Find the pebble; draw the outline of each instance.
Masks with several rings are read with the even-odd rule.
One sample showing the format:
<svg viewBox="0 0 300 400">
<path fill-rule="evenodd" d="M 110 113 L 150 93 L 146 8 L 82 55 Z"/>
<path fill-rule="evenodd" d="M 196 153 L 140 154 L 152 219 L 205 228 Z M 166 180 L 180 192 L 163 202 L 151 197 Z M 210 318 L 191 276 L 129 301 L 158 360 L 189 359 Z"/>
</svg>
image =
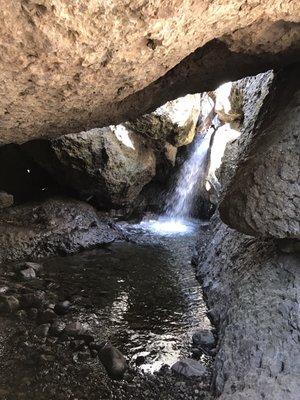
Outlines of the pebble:
<svg viewBox="0 0 300 400">
<path fill-rule="evenodd" d="M 59 315 L 63 315 L 67 314 L 71 306 L 71 303 L 67 300 L 65 300 L 65 301 L 57 303 L 54 307 L 54 311 Z"/>
<path fill-rule="evenodd" d="M 210 350 L 214 348 L 215 346 L 215 338 L 213 334 L 210 330 L 206 329 L 204 329 L 198 331 L 194 333 L 192 338 L 193 344 L 194 347 L 206 350 Z"/>
<path fill-rule="evenodd" d="M 186 358 L 176 362 L 171 368 L 172 370 L 173 371 L 188 378 L 196 377 L 199 378 L 204 378 L 207 372 L 206 368 L 204 365 L 197 361 L 192 359 Z"/>
<path fill-rule="evenodd" d="M 16 312 L 19 308 L 20 304 L 18 299 L 16 297 L 12 296 L 7 296 L 4 295 L 0 296 L 0 312 L 7 313 L 12 313 Z"/>
<path fill-rule="evenodd" d="M 50 324 L 48 323 L 44 324 L 42 324 L 38 326 L 35 330 L 35 335 L 41 337 L 46 337 L 48 335 L 50 327 Z"/>
<path fill-rule="evenodd" d="M 66 325 L 63 321 L 56 320 L 51 324 L 49 334 L 55 336 L 59 336 L 62 332 L 63 334 L 64 328 L 65 330 Z"/>
<path fill-rule="evenodd" d="M 51 309 L 47 309 L 41 313 L 39 317 L 40 321 L 43 323 L 50 323 L 54 321 L 57 317 L 57 314 Z"/>
<path fill-rule="evenodd" d="M 36 277 L 36 273 L 34 269 L 32 268 L 29 268 L 19 271 L 19 275 L 20 275 L 22 279 L 27 280 L 35 279 Z"/>
</svg>

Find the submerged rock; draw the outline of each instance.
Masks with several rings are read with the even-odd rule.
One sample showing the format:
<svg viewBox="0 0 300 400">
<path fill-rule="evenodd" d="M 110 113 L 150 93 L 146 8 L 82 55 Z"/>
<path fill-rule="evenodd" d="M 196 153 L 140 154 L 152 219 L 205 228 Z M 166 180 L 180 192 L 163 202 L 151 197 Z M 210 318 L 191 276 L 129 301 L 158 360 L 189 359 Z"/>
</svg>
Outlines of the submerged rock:
<svg viewBox="0 0 300 400">
<path fill-rule="evenodd" d="M 184 376 L 187 378 L 203 378 L 206 376 L 207 372 L 206 368 L 204 365 L 194 359 L 186 358 L 176 362 L 171 368 L 174 372 Z"/>
<path fill-rule="evenodd" d="M 34 269 L 32 268 L 27 268 L 19 271 L 19 274 L 22 279 L 27 280 L 33 279 L 36 278 L 36 273 Z"/>
</svg>

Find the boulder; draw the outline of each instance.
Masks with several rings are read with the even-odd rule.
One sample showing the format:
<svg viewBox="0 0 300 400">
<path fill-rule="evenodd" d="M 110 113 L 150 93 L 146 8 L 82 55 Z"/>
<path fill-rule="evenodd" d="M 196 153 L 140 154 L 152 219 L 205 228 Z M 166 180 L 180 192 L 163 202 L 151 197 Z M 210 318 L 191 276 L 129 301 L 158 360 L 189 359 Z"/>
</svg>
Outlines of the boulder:
<svg viewBox="0 0 300 400">
<path fill-rule="evenodd" d="M 43 257 L 55 254 L 69 254 L 82 249 L 105 243 L 109 243 L 120 237 L 119 233 L 108 225 L 108 222 L 100 219 L 93 207 L 85 203 L 71 199 L 55 198 L 41 202 L 22 205 L 10 208 L 0 213 L 0 262 L 7 260 L 34 259 L 39 257 Z"/>
<path fill-rule="evenodd" d="M 250 124 L 243 135 L 243 140 L 248 145 L 241 145 L 237 156 L 234 161 L 234 172 L 228 183 L 219 208 L 221 217 L 226 224 L 243 233 L 256 236 L 300 239 L 300 187 L 299 176 L 300 154 L 300 88 L 299 65 L 295 65 L 276 74 L 254 123 Z"/>
<path fill-rule="evenodd" d="M 108 208 L 128 205 L 134 201 L 142 189 L 152 178 L 155 174 L 155 156 L 154 151 L 149 145 L 146 140 L 138 136 L 123 125 L 118 125 L 65 136 L 59 139 L 48 141 L 38 141 L 27 143 L 24 147 L 38 163 L 47 170 L 60 185 L 71 189 L 83 199 L 93 199 L 94 203 L 103 208 Z"/>
<path fill-rule="evenodd" d="M 193 95 L 187 95 L 166 103 L 162 106 L 156 109 L 153 113 L 144 115 L 140 117 L 132 122 L 127 122 L 126 125 L 136 132 L 149 139 L 158 147 L 163 147 L 166 142 L 168 142 L 176 147 L 187 145 L 192 142 L 195 134 L 195 130 L 200 111 L 200 94 L 195 94 Z"/>
</svg>

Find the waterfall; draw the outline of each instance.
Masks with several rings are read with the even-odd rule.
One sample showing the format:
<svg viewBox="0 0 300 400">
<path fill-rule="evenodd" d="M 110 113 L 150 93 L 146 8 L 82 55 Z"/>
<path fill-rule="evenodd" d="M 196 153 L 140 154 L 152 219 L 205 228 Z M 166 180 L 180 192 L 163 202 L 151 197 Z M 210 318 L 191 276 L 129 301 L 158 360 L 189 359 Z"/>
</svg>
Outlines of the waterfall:
<svg viewBox="0 0 300 400">
<path fill-rule="evenodd" d="M 211 135 L 211 129 L 205 135 L 201 134 L 198 135 L 195 140 L 189 157 L 184 163 L 182 167 L 175 187 L 167 202 L 166 209 L 166 215 L 171 218 L 175 219 L 184 219 L 191 216 L 195 195 L 203 177 L 206 163 L 206 157 L 209 146 Z"/>
</svg>

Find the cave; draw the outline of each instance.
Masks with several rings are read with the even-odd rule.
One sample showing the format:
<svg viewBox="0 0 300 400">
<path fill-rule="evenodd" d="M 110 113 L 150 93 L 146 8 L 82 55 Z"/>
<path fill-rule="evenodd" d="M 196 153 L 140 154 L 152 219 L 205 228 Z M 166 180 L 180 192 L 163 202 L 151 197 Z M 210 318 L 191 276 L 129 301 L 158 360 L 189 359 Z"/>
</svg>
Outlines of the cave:
<svg viewBox="0 0 300 400">
<path fill-rule="evenodd" d="M 200 1 L 186 0 L 121 2 L 117 1 L 16 0 L 3 2 L 0 13 L 1 72 L 0 125 L 0 400 L 105 400 L 111 399 L 180 400 L 297 400 L 300 392 L 300 253 L 300 5 L 298 1 Z"/>
</svg>

